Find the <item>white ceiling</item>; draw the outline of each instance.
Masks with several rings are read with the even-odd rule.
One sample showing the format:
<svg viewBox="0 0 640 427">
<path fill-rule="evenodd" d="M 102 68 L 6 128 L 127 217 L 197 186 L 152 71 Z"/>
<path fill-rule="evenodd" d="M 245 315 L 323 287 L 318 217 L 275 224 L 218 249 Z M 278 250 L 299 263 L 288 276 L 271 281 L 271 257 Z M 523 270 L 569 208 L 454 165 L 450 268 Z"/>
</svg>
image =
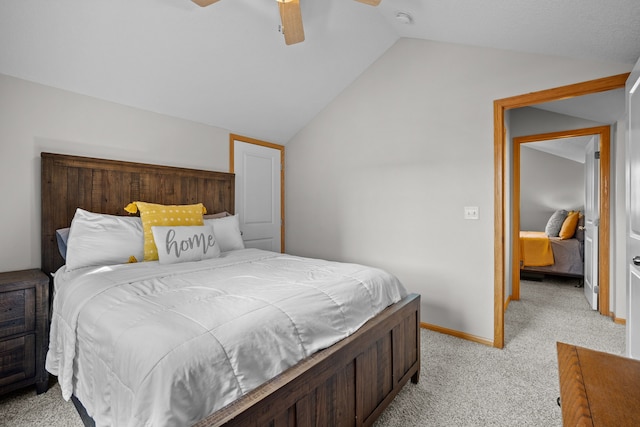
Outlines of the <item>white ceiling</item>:
<svg viewBox="0 0 640 427">
<path fill-rule="evenodd" d="M 537 104 L 535 107 L 540 109 L 598 122 L 605 124 L 611 124 L 622 118 L 625 112 L 625 93 L 624 89 L 618 89 L 609 91 L 556 101 L 548 103 Z"/>
<path fill-rule="evenodd" d="M 287 47 L 278 31 L 279 17 L 275 0 L 223 0 L 204 9 L 187 0 L 7 0 L 0 2 L 0 73 L 9 75 L 123 104 L 229 129 L 234 132 L 278 143 L 286 143 L 336 96 L 401 37 L 408 37 L 586 59 L 634 64 L 640 55 L 640 8 L 637 0 L 385 0 L 376 8 L 350 0 L 301 0 L 306 41 Z M 398 11 L 411 13 L 413 25 L 401 24 L 394 18 Z"/>
<path fill-rule="evenodd" d="M 552 140 L 542 141 L 524 144 L 526 147 L 534 149 L 581 163 L 585 164 L 586 146 L 594 137 L 592 136 L 584 136 L 582 137 L 576 137 Z"/>
</svg>

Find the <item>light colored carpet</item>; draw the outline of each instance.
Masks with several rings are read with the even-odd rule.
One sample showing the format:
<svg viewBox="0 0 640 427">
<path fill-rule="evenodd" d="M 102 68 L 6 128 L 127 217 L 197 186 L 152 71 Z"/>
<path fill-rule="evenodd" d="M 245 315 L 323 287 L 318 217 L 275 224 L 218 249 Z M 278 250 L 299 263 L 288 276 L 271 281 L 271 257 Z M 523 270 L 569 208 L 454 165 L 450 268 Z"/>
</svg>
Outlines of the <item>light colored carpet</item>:
<svg viewBox="0 0 640 427">
<path fill-rule="evenodd" d="M 422 332 L 422 368 L 419 384 L 406 386 L 377 422 L 375 427 L 445 426 L 562 426 L 561 409 L 557 404 L 559 393 L 556 340 L 611 353 L 622 354 L 625 348 L 624 340 L 625 328 L 589 309 L 582 289 L 574 286 L 575 280 L 547 280 L 543 282 L 521 281 L 521 300 L 511 302 L 505 316 L 505 348 L 501 350 L 429 331 Z"/>
<path fill-rule="evenodd" d="M 556 340 L 617 354 L 624 352 L 624 326 L 618 325 L 590 310 L 580 288 L 574 288 L 575 280 L 547 280 L 543 282 L 522 281 L 520 301 L 511 302 L 505 317 L 506 348 L 500 350 L 427 330 L 422 331 L 422 367 L 420 380 L 417 385 L 409 383 L 376 423 L 375 427 L 442 426 L 561 426 L 561 411 L 556 402 L 559 392 L 557 373 Z M 0 425 L 20 427 L 30 426 L 73 427 L 82 425 L 71 402 L 63 401 L 58 384 L 54 384 L 46 394 L 36 396 L 32 387 L 0 397 Z"/>
<path fill-rule="evenodd" d="M 54 427 L 84 427 L 72 403 L 64 401 L 58 383 L 52 381 L 50 389 L 44 394 L 36 395 L 34 386 L 16 391 L 7 395 L 0 397 L 0 426 L 23 427 L 47 426 Z"/>
</svg>

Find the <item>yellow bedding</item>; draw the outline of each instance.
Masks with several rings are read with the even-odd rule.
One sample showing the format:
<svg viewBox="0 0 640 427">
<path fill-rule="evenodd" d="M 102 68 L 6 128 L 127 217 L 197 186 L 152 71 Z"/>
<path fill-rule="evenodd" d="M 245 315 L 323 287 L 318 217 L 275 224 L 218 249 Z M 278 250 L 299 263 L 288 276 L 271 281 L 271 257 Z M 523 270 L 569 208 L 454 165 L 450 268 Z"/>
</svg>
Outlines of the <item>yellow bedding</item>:
<svg viewBox="0 0 640 427">
<path fill-rule="evenodd" d="M 554 264 L 554 259 L 550 241 L 545 232 L 531 231 L 520 231 L 520 263 L 522 267 L 548 266 Z"/>
</svg>

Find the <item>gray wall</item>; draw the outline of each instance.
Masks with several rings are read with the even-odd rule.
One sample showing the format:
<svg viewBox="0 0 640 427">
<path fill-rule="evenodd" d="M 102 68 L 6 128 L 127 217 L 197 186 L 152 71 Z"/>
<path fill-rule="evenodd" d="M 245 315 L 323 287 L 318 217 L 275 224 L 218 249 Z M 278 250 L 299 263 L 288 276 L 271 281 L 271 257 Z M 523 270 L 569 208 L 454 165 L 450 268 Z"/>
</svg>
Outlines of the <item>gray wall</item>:
<svg viewBox="0 0 640 427">
<path fill-rule="evenodd" d="M 530 143 L 521 145 L 520 180 L 520 229 L 530 231 L 544 231 L 547 222 L 552 213 L 558 209 L 574 210 L 578 209 L 584 212 L 585 194 L 585 169 L 584 164 L 543 152 L 529 147 Z"/>
</svg>

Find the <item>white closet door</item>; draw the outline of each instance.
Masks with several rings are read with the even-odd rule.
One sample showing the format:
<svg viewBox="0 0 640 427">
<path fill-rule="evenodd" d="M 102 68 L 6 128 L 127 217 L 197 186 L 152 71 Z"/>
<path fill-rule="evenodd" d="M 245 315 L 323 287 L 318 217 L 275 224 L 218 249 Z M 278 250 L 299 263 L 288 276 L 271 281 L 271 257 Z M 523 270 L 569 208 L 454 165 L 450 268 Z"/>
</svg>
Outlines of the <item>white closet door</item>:
<svg viewBox="0 0 640 427">
<path fill-rule="evenodd" d="M 246 247 L 258 248 L 277 252 L 281 252 L 281 227 L 282 223 L 281 208 L 281 150 L 259 145 L 234 140 L 234 171 L 236 175 L 236 212 L 239 216 L 240 226 Z"/>
</svg>

